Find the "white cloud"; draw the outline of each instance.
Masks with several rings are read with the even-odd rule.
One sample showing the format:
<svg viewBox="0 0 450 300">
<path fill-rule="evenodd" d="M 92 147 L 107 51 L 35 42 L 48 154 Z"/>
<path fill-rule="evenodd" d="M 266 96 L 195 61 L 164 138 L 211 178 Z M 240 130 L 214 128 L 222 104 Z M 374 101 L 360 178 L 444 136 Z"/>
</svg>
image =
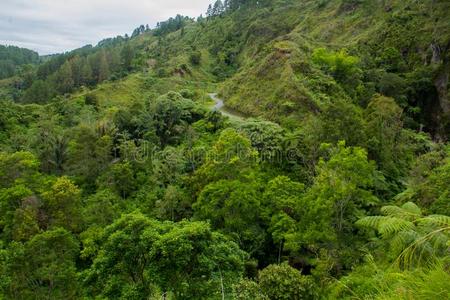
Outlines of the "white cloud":
<svg viewBox="0 0 450 300">
<path fill-rule="evenodd" d="M 212 0 L 86 0 L 0 0 L 0 44 L 15 45 L 32 49 L 37 51 L 41 54 L 46 54 L 62 52 L 78 48 L 87 44 L 95 44 L 102 39 L 130 33 L 135 28 L 142 24 L 149 24 L 152 28 L 159 22 L 179 14 L 195 17 L 205 12 L 208 5 Z"/>
</svg>

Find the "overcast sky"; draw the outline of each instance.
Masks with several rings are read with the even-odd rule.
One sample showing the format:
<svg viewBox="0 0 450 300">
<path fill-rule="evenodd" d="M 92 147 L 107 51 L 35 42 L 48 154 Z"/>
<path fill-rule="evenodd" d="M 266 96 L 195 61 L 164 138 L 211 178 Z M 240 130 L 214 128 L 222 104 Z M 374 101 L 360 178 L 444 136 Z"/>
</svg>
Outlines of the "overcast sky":
<svg viewBox="0 0 450 300">
<path fill-rule="evenodd" d="M 196 17 L 205 12 L 208 5 L 213 0 L 0 0 L 0 44 L 15 45 L 35 50 L 42 55 L 63 52 L 77 48 L 87 44 L 95 44 L 102 39 L 119 35 L 131 34 L 132 30 L 142 24 L 148 24 L 153 28 L 158 21 L 162 21 L 174 16 L 178 13 L 192 17 Z"/>
</svg>

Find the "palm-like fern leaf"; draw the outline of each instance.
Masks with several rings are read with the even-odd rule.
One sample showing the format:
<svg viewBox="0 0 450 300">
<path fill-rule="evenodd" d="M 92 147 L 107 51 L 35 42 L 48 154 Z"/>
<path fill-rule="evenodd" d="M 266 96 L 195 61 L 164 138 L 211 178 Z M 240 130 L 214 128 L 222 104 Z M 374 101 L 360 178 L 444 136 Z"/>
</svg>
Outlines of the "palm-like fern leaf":
<svg viewBox="0 0 450 300">
<path fill-rule="evenodd" d="M 380 216 L 369 216 L 361 219 L 356 222 L 356 225 L 364 227 L 372 228 L 373 229 L 378 230 L 380 224 L 385 220 L 389 218 L 390 217 Z"/>
<path fill-rule="evenodd" d="M 381 211 L 384 215 L 389 216 L 401 216 L 405 214 L 405 213 L 402 208 L 401 208 L 397 206 L 385 206 L 381 208 Z"/>
<path fill-rule="evenodd" d="M 418 222 L 425 224 L 431 224 L 443 227 L 450 227 L 450 218 L 449 216 L 441 215 L 431 215 L 426 217 L 425 217 L 418 220 Z"/>
<path fill-rule="evenodd" d="M 379 231 L 383 236 L 383 237 L 387 237 L 405 230 L 410 230 L 414 228 L 414 224 L 411 222 L 407 220 L 399 218 L 393 217 L 389 217 L 391 218 L 387 218 L 381 222 L 378 229 Z"/>
<path fill-rule="evenodd" d="M 431 263 L 437 258 L 447 254 L 450 243 L 450 217 L 442 215 L 431 215 L 426 217 L 422 217 L 422 213 L 419 207 L 411 202 L 407 202 L 402 207 L 394 206 L 386 206 L 381 209 L 384 216 L 372 216 L 363 218 L 358 221 L 357 225 L 371 228 L 377 230 L 385 239 L 389 238 L 391 253 L 399 254 L 396 260 L 398 264 L 404 267 L 426 263 L 427 264 Z"/>
<path fill-rule="evenodd" d="M 415 203 L 411 202 L 406 202 L 408 203 L 403 204 L 401 208 L 406 212 L 412 215 L 415 215 L 419 217 L 422 215 L 422 211 L 421 210 Z"/>
<path fill-rule="evenodd" d="M 403 207 L 393 206 L 386 206 L 382 207 L 381 212 L 385 215 L 395 217 L 404 218 L 412 221 L 416 219 L 417 218 L 421 217 L 422 213 L 420 208 L 415 204 L 411 202 L 408 202 L 401 206 Z"/>
</svg>

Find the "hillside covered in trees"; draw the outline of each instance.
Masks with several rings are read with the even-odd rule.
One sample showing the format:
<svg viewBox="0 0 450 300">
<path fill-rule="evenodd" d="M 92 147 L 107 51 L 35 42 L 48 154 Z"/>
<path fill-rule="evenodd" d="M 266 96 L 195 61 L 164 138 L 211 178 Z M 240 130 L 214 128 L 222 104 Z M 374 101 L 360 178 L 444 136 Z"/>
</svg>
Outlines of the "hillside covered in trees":
<svg viewBox="0 0 450 300">
<path fill-rule="evenodd" d="M 446 0 L 219 0 L 205 8 L 206 14 L 197 18 L 178 15 L 160 23 L 154 28 L 142 24 L 129 35 L 107 39 L 66 53 L 40 57 L 35 51 L 0 45 L 0 299 L 384 299 L 450 299 L 450 2 Z M 224 100 L 225 108 L 214 109 L 215 101 Z"/>
<path fill-rule="evenodd" d="M 8 78 L 18 73 L 21 67 L 30 64 L 36 64 L 39 60 L 39 54 L 33 51 L 26 49 L 20 48 L 13 46 L 4 46 L 0 45 L 0 79 Z"/>
</svg>

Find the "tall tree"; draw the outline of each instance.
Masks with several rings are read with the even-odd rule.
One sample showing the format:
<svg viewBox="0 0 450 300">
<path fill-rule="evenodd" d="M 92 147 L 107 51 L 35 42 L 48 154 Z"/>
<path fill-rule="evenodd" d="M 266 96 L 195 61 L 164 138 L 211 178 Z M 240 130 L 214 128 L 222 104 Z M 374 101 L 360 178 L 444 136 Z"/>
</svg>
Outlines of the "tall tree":
<svg viewBox="0 0 450 300">
<path fill-rule="evenodd" d="M 215 16 L 219 16 L 223 14 L 225 10 L 224 7 L 223 2 L 221 0 L 217 0 L 214 4 L 212 10 L 212 15 Z"/>
<path fill-rule="evenodd" d="M 221 132 L 220 136 L 216 143 L 212 146 L 211 150 L 207 153 L 204 164 L 198 169 L 194 175 L 194 179 L 197 186 L 193 188 L 201 188 L 209 183 L 223 179 L 229 179 L 231 180 L 241 178 L 245 175 L 251 173 L 253 169 L 257 167 L 258 163 L 258 152 L 252 147 L 249 139 L 230 128 L 228 128 Z"/>
<path fill-rule="evenodd" d="M 84 281 L 89 296 L 117 297 L 141 299 L 156 293 L 157 287 L 161 290 L 164 298 L 167 293 L 173 293 L 177 299 L 207 299 L 212 296 L 230 294 L 231 285 L 242 277 L 243 265 L 246 254 L 238 248 L 236 244 L 217 233 L 212 231 L 207 223 L 184 221 L 177 223 L 161 223 L 137 213 L 122 216 L 122 217 L 105 229 L 100 250 L 94 260 L 92 267 L 84 273 Z"/>
<path fill-rule="evenodd" d="M 26 103 L 32 103 L 43 104 L 47 102 L 51 99 L 54 94 L 54 93 L 49 85 L 47 81 L 39 80 L 35 80 L 37 81 L 34 81 L 30 88 L 26 90 L 25 94 L 23 96 L 22 101 Z"/>
<path fill-rule="evenodd" d="M 88 59 L 86 58 L 85 57 L 82 61 L 82 66 L 80 71 L 81 83 L 83 85 L 89 86 L 92 85 L 93 81 L 93 71 Z"/>
<path fill-rule="evenodd" d="M 98 55 L 99 62 L 97 78 L 98 83 L 100 83 L 107 79 L 110 75 L 110 71 L 107 58 L 106 56 L 106 52 L 107 51 L 101 50 Z"/>
<path fill-rule="evenodd" d="M 132 67 L 132 61 L 134 57 L 134 53 L 133 49 L 129 43 L 125 43 L 121 51 L 121 62 L 123 69 L 127 71 L 131 71 Z"/>
<path fill-rule="evenodd" d="M 7 287 L 6 292 L 10 299 L 76 299 L 78 295 L 77 278 L 75 260 L 78 254 L 79 248 L 78 242 L 68 231 L 60 228 L 44 232 L 35 236 L 29 241 L 24 244 L 17 243 L 12 245 L 8 250 L 7 266 L 7 271 L 11 276 L 10 280 L 6 283 Z"/>
<path fill-rule="evenodd" d="M 256 182 L 243 182 L 236 180 L 221 180 L 210 184 L 205 187 L 200 194 L 197 201 L 193 206 L 195 218 L 201 220 L 210 220 L 214 229 L 220 230 L 238 242 L 241 248 L 252 254 L 258 253 L 263 246 L 266 236 L 263 228 L 262 215 L 262 208 L 258 191 L 260 187 Z"/>
<path fill-rule="evenodd" d="M 405 176 L 410 163 L 412 159 L 412 153 L 403 126 L 402 117 L 403 111 L 396 103 L 394 99 L 386 97 L 377 94 L 371 101 L 366 109 L 367 131 L 367 136 L 370 137 L 368 143 L 368 149 L 372 159 L 377 161 L 382 171 L 389 180 L 395 184 L 391 187 L 399 193 L 401 185 L 398 181 L 400 177 Z"/>
<path fill-rule="evenodd" d="M 78 187 L 74 185 L 72 181 L 66 177 L 62 177 L 57 179 L 49 191 L 44 192 L 42 196 L 44 200 L 44 209 L 48 218 L 48 227 L 62 227 L 73 232 L 80 232 L 82 224 L 81 207 L 81 192 Z"/>
<path fill-rule="evenodd" d="M 327 160 L 322 159 L 317 168 L 317 175 L 312 186 L 301 199 L 298 208 L 298 213 L 301 217 L 298 223 L 297 231 L 288 237 L 288 249 L 295 251 L 303 247 L 310 249 L 317 247 L 322 247 L 327 250 L 333 252 L 339 249 L 341 253 L 338 265 L 353 265 L 355 257 L 355 253 L 343 251 L 351 245 L 356 248 L 356 243 L 363 240 L 355 234 L 355 223 L 361 216 L 365 214 L 380 201 L 373 193 L 374 188 L 383 182 L 383 177 L 376 169 L 374 162 L 367 159 L 367 153 L 364 149 L 357 147 L 346 147 L 344 142 L 340 142 L 336 148 L 332 150 L 331 157 Z"/>
<path fill-rule="evenodd" d="M 58 92 L 63 94 L 71 92 L 74 87 L 75 82 L 74 82 L 71 64 L 67 60 L 61 67 L 57 72 L 54 79 L 56 88 Z"/>
</svg>

